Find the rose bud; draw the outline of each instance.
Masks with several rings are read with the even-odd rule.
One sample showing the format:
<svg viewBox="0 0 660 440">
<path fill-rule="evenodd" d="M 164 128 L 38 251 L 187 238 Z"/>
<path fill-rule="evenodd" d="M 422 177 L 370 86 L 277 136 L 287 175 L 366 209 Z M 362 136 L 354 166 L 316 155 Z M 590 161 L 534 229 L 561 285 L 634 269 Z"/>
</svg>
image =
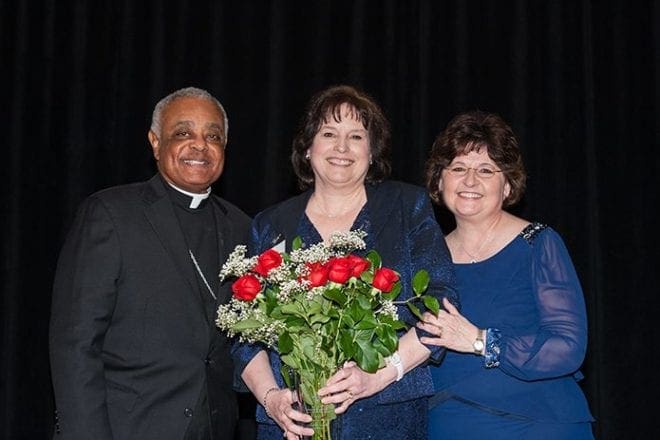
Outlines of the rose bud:
<svg viewBox="0 0 660 440">
<path fill-rule="evenodd" d="M 257 264 L 254 269 L 255 272 L 265 277 L 268 275 L 269 271 L 280 266 L 282 262 L 282 258 L 279 252 L 272 249 L 269 249 L 263 253 L 258 257 Z"/>
<path fill-rule="evenodd" d="M 262 289 L 261 283 L 257 277 L 253 275 L 249 274 L 241 277 L 235 281 L 232 285 L 232 291 L 235 297 L 240 300 L 247 301 L 251 301 L 259 294 Z"/>
<path fill-rule="evenodd" d="M 391 269 L 387 268 L 380 268 L 375 271 L 373 282 L 372 286 L 379 290 L 382 292 L 387 293 L 391 291 L 395 283 L 399 280 L 399 276 L 396 272 Z"/>
</svg>

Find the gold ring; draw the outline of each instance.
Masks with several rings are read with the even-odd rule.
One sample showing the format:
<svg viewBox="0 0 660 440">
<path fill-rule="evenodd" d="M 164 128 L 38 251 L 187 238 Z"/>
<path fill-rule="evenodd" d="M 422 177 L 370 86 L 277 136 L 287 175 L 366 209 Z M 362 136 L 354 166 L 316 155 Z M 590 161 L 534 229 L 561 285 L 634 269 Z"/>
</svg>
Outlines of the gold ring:
<svg viewBox="0 0 660 440">
<path fill-rule="evenodd" d="M 350 400 L 351 399 L 354 397 L 353 393 L 349 390 L 347 388 L 346 392 L 349 396 Z"/>
</svg>

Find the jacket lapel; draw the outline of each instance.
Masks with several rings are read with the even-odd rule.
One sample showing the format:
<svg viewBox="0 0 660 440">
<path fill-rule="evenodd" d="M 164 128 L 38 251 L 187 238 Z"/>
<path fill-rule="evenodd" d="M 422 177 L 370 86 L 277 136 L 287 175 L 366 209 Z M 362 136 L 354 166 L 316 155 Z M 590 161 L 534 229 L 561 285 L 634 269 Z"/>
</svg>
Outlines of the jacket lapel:
<svg viewBox="0 0 660 440">
<path fill-rule="evenodd" d="M 217 244 L 218 266 L 210 276 L 216 277 L 215 282 L 219 275 L 220 269 L 228 256 L 233 250 L 232 246 L 233 240 L 227 238 L 234 236 L 231 228 L 232 224 L 231 220 L 227 218 L 228 214 L 227 209 L 223 206 L 218 197 L 211 195 L 210 203 L 212 204 L 216 228 Z M 229 289 L 222 286 L 217 281 L 215 291 L 217 299 L 216 305 L 226 303 L 229 299 Z"/>
<path fill-rule="evenodd" d="M 145 193 L 145 199 L 147 203 L 145 210 L 145 215 L 152 226 L 163 246 L 169 255 L 181 276 L 187 283 L 191 292 L 195 293 L 189 297 L 194 298 L 202 313 L 206 317 L 200 297 L 199 286 L 194 268 L 180 227 L 170 199 L 167 193 L 161 178 L 157 175 L 149 181 L 148 189 Z"/>
<path fill-rule="evenodd" d="M 356 225 L 368 233 L 365 242 L 367 249 L 373 249 L 377 242 L 378 237 L 392 217 L 394 207 L 400 206 L 396 201 L 400 196 L 400 190 L 393 185 L 390 185 L 388 180 L 377 184 L 366 184 L 367 196 L 367 201 L 366 205 L 368 214 L 368 223 L 365 225 Z"/>
</svg>

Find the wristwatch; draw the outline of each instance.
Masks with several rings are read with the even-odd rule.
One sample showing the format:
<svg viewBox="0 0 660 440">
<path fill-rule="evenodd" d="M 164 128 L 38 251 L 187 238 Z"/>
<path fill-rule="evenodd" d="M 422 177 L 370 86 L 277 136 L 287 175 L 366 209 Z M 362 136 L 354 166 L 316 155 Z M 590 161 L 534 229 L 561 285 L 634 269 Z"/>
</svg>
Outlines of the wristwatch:
<svg viewBox="0 0 660 440">
<path fill-rule="evenodd" d="M 484 346 L 483 331 L 480 329 L 477 337 L 474 341 L 472 345 L 473 345 L 473 350 L 475 355 L 481 356 L 483 354 Z"/>
<path fill-rule="evenodd" d="M 388 365 L 392 365 L 396 368 L 397 372 L 397 376 L 396 381 L 400 381 L 404 374 L 404 371 L 401 359 L 398 352 L 395 351 L 392 355 L 386 358 L 385 359 L 385 360 Z"/>
</svg>

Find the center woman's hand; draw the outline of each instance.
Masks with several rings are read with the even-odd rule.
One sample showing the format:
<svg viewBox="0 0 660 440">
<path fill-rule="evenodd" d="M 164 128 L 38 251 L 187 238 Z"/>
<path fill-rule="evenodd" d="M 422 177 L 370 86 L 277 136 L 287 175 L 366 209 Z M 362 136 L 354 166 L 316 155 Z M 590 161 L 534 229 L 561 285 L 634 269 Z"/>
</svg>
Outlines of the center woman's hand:
<svg viewBox="0 0 660 440">
<path fill-rule="evenodd" d="M 337 371 L 328 381 L 324 387 L 320 389 L 318 393 L 323 404 L 336 404 L 335 413 L 340 414 L 344 413 L 352 403 L 359 399 L 365 398 L 377 393 L 387 385 L 379 375 L 378 373 L 371 374 L 362 370 L 353 362 L 347 362 L 344 367 Z"/>
<path fill-rule="evenodd" d="M 302 436 L 309 436 L 313 435 L 313 429 L 302 426 L 312 421 L 312 417 L 302 412 L 296 410 L 294 407 L 298 402 L 295 393 L 288 389 L 284 388 L 275 390 L 269 392 L 267 397 L 264 402 L 264 407 L 267 413 L 284 431 L 284 438 L 297 439 Z"/>
</svg>

